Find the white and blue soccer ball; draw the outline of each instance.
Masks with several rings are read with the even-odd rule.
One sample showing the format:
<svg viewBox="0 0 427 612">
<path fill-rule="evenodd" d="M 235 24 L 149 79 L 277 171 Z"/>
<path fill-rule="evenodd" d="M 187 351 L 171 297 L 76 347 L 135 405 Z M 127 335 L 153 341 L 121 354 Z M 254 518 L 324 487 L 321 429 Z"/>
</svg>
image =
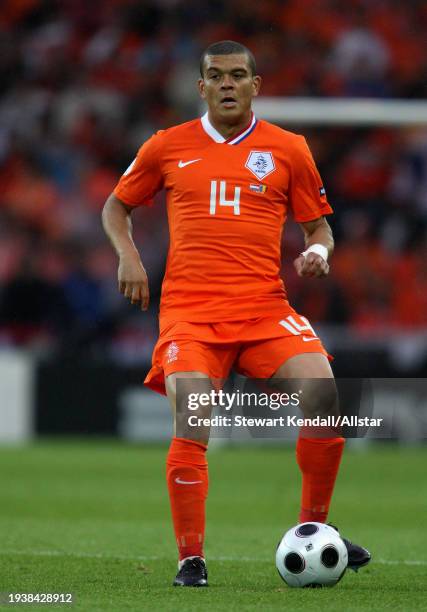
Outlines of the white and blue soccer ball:
<svg viewBox="0 0 427 612">
<path fill-rule="evenodd" d="M 311 587 L 334 586 L 344 575 L 348 562 L 348 556 L 346 547 L 338 532 L 333 528 L 325 524 L 316 522 L 306 522 L 295 526 L 285 533 L 278 545 L 276 553 L 276 566 L 281 577 L 290 587 Z"/>
</svg>

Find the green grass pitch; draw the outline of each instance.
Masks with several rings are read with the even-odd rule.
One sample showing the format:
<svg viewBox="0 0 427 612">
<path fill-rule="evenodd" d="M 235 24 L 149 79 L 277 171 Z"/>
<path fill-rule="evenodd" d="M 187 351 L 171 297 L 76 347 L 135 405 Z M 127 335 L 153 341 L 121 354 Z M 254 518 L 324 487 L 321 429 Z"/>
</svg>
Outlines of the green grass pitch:
<svg viewBox="0 0 427 612">
<path fill-rule="evenodd" d="M 170 586 L 176 571 L 176 556 L 164 476 L 165 447 L 127 445 L 114 441 L 43 441 L 24 448 L 0 447 L 0 592 L 73 592 L 76 603 L 72 606 L 33 606 L 29 609 L 63 609 L 92 611 L 155 610 L 211 611 L 218 610 L 359 611 L 400 611 L 427 610 L 426 489 L 427 448 L 402 448 L 391 444 L 373 447 L 365 452 L 347 449 L 336 487 L 330 519 L 338 525 L 344 535 L 371 549 L 373 563 L 356 574 L 349 571 L 334 589 L 289 589 L 279 578 L 274 563 L 275 547 L 284 530 L 296 523 L 300 483 L 292 447 L 219 447 L 209 450 L 210 478 L 206 551 L 210 585 L 208 589 L 178 589 Z"/>
</svg>

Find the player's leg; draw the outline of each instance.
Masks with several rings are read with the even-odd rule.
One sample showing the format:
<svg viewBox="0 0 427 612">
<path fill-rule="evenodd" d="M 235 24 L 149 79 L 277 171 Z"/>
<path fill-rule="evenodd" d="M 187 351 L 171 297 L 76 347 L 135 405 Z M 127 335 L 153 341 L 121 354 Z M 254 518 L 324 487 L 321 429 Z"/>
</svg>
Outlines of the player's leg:
<svg viewBox="0 0 427 612">
<path fill-rule="evenodd" d="M 211 406 L 202 407 L 189 413 L 187 399 L 192 392 L 210 392 L 213 388 L 207 373 L 195 372 L 176 372 L 166 377 L 165 386 L 174 417 L 174 432 L 167 458 L 167 481 L 173 522 L 179 557 L 179 572 L 174 582 L 174 586 L 207 586 L 207 574 L 203 551 L 205 527 L 205 507 L 208 491 L 208 465 L 206 456 L 209 434 L 209 427 L 189 427 L 188 417 L 202 418 L 209 417 L 211 412 Z"/>
<path fill-rule="evenodd" d="M 300 404 L 304 417 L 338 415 L 337 395 L 334 378 L 326 353 L 321 343 L 307 323 L 303 323 L 307 335 L 301 336 L 296 328 L 291 334 L 283 329 L 283 334 L 277 338 L 277 329 L 283 327 L 275 320 L 268 319 L 258 331 L 265 333 L 266 340 L 247 344 L 240 353 L 237 366 L 240 372 L 254 378 L 269 379 L 273 387 L 281 392 L 288 393 L 301 390 Z M 312 431 L 302 428 L 297 444 L 297 459 L 303 476 L 300 521 L 326 521 L 333 490 L 344 446 L 344 439 L 335 431 Z M 267 334 L 276 335 L 269 338 Z"/>
<path fill-rule="evenodd" d="M 344 447 L 344 439 L 332 430 L 325 435 L 308 428 L 301 428 L 296 448 L 297 461 L 302 474 L 302 492 L 299 522 L 326 522 L 335 483 Z M 336 389 L 331 368 L 326 355 L 318 353 L 304 353 L 288 358 L 276 371 L 272 379 L 298 379 L 298 385 L 303 391 L 303 399 L 301 406 L 305 418 L 311 418 L 318 416 L 339 415 Z M 348 552 L 348 566 L 355 571 L 369 563 L 371 556 L 368 550 L 343 538 Z"/>
<path fill-rule="evenodd" d="M 302 327 L 299 322 L 298 315 L 294 313 L 291 321 L 292 325 L 281 325 L 289 319 L 278 322 L 274 317 L 260 323 L 266 340 L 250 343 L 240 352 L 237 366 L 240 373 L 253 378 L 273 379 L 274 388 L 283 384 L 283 390 L 289 392 L 293 383 L 303 390 L 301 406 L 305 417 L 334 415 L 338 414 L 338 407 L 335 383 L 325 350 L 306 320 L 301 318 Z M 307 428 L 302 428 L 297 444 L 297 460 L 302 473 L 302 495 L 300 521 L 326 521 L 335 482 L 340 463 L 344 445 L 344 440 L 337 431 L 323 432 L 323 437 Z M 356 570 L 370 561 L 370 555 L 367 550 L 344 539 L 349 555 L 349 567 Z M 284 328 L 290 333 L 284 336 L 277 336 L 277 324 Z M 298 334 L 299 329 L 303 329 L 306 335 Z"/>
<path fill-rule="evenodd" d="M 321 428 L 302 428 L 297 442 L 296 451 L 297 460 L 302 474 L 302 489 L 301 508 L 299 518 L 300 522 L 312 521 L 326 522 L 333 491 L 344 447 L 344 439 L 332 429 L 325 431 Z M 297 379 L 298 387 L 302 390 L 300 407 L 305 418 L 324 417 L 331 415 L 338 416 L 338 405 L 335 385 L 332 372 L 327 357 L 319 353 L 305 353 L 291 357 L 281 364 L 272 377 L 278 385 L 282 379 L 287 386 L 289 379 Z"/>
<path fill-rule="evenodd" d="M 190 425 L 189 419 L 210 417 L 212 407 L 200 405 L 197 410 L 189 410 L 190 394 L 209 393 L 227 378 L 239 348 L 225 338 L 224 343 L 220 343 L 221 331 L 210 325 L 177 322 L 163 330 L 153 352 L 152 367 L 144 381 L 147 386 L 168 396 L 174 418 L 174 431 L 167 457 L 167 481 L 174 527 L 179 555 L 179 572 L 174 582 L 175 586 L 207 586 L 207 575 L 203 552 L 205 519 L 205 506 L 208 490 L 208 467 L 206 455 L 210 427 Z"/>
</svg>

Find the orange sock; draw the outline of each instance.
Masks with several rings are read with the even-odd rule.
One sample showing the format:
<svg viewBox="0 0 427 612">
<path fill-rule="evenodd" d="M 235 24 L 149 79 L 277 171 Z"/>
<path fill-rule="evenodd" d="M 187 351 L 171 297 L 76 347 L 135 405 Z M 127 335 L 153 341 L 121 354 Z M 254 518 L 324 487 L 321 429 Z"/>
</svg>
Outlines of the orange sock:
<svg viewBox="0 0 427 612">
<path fill-rule="evenodd" d="M 302 473 L 302 488 L 301 509 L 299 517 L 299 522 L 315 521 L 325 523 L 327 518 L 330 503 L 340 463 L 345 441 L 342 437 L 329 438 L 325 439 L 319 438 L 305 438 L 300 436 L 297 442 L 296 451 L 297 461 Z"/>
<path fill-rule="evenodd" d="M 173 438 L 169 450 L 167 458 L 167 482 L 170 500 L 172 517 L 179 554 L 179 560 L 192 556 L 204 556 L 203 549 L 205 525 L 205 503 L 208 491 L 208 466 L 206 458 L 207 445 L 183 438 Z"/>
</svg>

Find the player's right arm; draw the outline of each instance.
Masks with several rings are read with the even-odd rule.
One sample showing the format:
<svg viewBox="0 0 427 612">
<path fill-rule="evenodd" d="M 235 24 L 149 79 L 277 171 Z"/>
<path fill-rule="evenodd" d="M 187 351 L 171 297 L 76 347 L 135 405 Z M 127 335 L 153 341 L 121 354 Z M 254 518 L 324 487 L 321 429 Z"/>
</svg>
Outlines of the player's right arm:
<svg viewBox="0 0 427 612">
<path fill-rule="evenodd" d="M 142 310 L 147 310 L 149 302 L 149 291 L 147 275 L 132 237 L 131 207 L 126 205 L 112 193 L 107 200 L 102 211 L 102 221 L 104 229 L 112 244 L 119 258 L 118 275 L 118 287 L 120 292 L 134 304 L 140 304 Z"/>
<path fill-rule="evenodd" d="M 159 132 L 144 143 L 138 152 L 137 156 L 124 173 L 113 192 L 106 201 L 102 214 L 103 227 L 119 257 L 118 282 L 119 291 L 134 304 L 140 304 L 142 310 L 147 310 L 149 301 L 149 292 L 147 275 L 132 237 L 131 211 L 135 207 L 152 204 L 154 196 L 163 186 L 163 177 L 159 161 L 161 157 L 161 132 Z"/>
</svg>

